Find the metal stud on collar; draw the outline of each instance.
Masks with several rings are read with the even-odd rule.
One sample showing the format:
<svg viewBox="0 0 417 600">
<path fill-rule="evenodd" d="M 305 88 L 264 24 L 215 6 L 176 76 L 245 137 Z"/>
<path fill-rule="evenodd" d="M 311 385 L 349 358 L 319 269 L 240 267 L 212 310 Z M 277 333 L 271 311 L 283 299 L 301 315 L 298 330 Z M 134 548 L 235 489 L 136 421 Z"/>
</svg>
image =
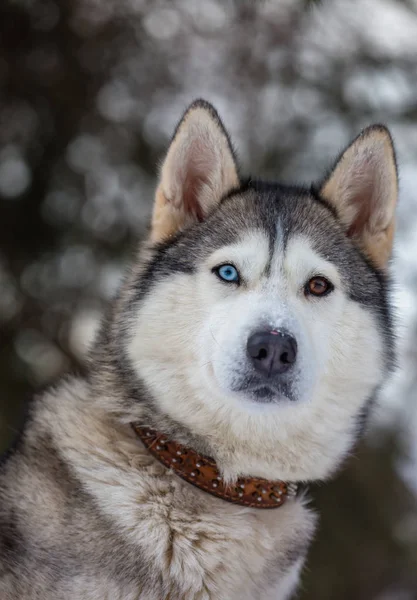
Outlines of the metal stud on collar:
<svg viewBox="0 0 417 600">
<path fill-rule="evenodd" d="M 297 484 L 280 481 L 270 481 L 265 479 L 253 477 L 239 478 L 234 485 L 225 484 L 213 459 L 199 454 L 192 449 L 184 446 L 175 441 L 167 440 L 164 435 L 149 428 L 142 427 L 137 423 L 132 423 L 132 428 L 151 454 L 166 467 L 172 470 L 180 477 L 194 486 L 207 493 L 232 503 L 253 508 L 277 508 L 281 506 L 289 499 L 295 497 L 297 490 Z"/>
</svg>

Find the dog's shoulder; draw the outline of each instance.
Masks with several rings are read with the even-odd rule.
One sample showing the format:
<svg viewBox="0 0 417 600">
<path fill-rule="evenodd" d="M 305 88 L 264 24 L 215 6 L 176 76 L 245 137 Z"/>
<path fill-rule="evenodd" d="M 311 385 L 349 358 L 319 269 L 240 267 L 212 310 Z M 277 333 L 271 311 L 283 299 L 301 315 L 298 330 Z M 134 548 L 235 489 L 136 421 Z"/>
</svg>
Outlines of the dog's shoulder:
<svg viewBox="0 0 417 600">
<path fill-rule="evenodd" d="M 0 476 L 0 592 L 11 598 L 32 598 L 38 589 L 47 599 L 56 597 L 56 590 L 68 590 L 67 597 L 86 597 L 94 599 L 112 589 L 114 598 L 159 598 L 169 593 L 176 597 L 199 597 L 234 598 L 250 597 L 261 590 L 267 593 L 297 567 L 314 529 L 315 518 L 298 499 L 277 510 L 261 511 L 236 507 L 194 489 L 153 459 L 136 438 L 128 425 L 118 423 L 96 409 L 88 381 L 72 379 L 61 383 L 35 401 L 20 443 L 3 467 Z M 25 579 L 25 572 L 30 572 L 30 579 Z"/>
</svg>

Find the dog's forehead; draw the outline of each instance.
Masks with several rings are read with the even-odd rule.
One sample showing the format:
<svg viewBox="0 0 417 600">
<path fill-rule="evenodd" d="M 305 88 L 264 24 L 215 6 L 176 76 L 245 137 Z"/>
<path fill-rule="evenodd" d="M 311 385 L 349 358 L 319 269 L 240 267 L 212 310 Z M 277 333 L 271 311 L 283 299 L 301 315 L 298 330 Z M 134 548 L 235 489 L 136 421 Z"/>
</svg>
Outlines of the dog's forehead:
<svg viewBox="0 0 417 600">
<path fill-rule="evenodd" d="M 272 185 L 252 186 L 238 190 L 225 198 L 208 218 L 187 230 L 161 250 L 157 255 L 158 269 L 149 268 L 153 279 L 156 273 L 193 272 L 203 262 L 223 248 L 238 244 L 243 249 L 241 241 L 249 238 L 253 249 L 253 233 L 261 233 L 263 241 L 259 249 L 264 253 L 267 244 L 270 263 L 277 252 L 285 255 L 288 245 L 294 238 L 303 239 L 304 248 L 309 248 L 320 258 L 334 265 L 351 298 L 365 305 L 380 304 L 381 277 L 371 264 L 346 236 L 343 228 L 332 209 L 306 189 Z M 315 270 L 313 264 L 310 269 Z M 222 256 L 221 260 L 228 259 Z"/>
<path fill-rule="evenodd" d="M 292 194 L 251 191 L 231 198 L 219 215 L 220 222 L 213 228 L 227 243 L 214 252 L 213 259 L 228 259 L 238 264 L 246 263 L 248 272 L 252 271 L 266 274 L 273 279 L 286 271 L 315 271 L 332 258 L 329 249 L 329 236 L 330 223 L 323 229 L 324 222 L 329 218 L 328 211 L 306 193 Z M 334 217 L 330 213 L 330 220 L 334 225 Z M 248 268 L 251 263 L 254 268 Z"/>
<path fill-rule="evenodd" d="M 330 261 L 338 263 L 345 261 L 349 248 L 342 230 L 332 211 L 325 205 L 314 197 L 308 190 L 273 185 L 264 189 L 247 188 L 236 192 L 224 199 L 218 208 L 204 221 L 181 236 L 173 252 L 194 263 L 223 248 L 238 244 L 243 252 L 246 239 L 251 241 L 247 248 L 254 248 L 254 235 L 260 240 L 259 251 L 265 253 L 266 238 L 270 262 L 274 255 L 285 254 L 289 241 L 295 237 L 304 239 L 306 245 L 318 254 Z M 345 254 L 340 252 L 341 247 L 345 247 Z"/>
<path fill-rule="evenodd" d="M 345 235 L 344 229 L 333 210 L 306 189 L 270 184 L 248 189 L 234 194 L 223 202 L 214 217 L 214 223 L 207 222 L 208 229 L 216 232 L 214 241 L 218 246 L 225 245 L 244 239 L 246 234 L 255 231 L 261 231 L 268 240 L 270 259 L 278 253 L 285 255 L 288 248 L 305 255 L 311 248 L 313 261 L 315 256 L 334 265 L 345 284 L 351 298 L 367 306 L 381 305 L 381 289 L 386 285 L 382 277 L 366 258 Z M 310 269 L 315 270 L 312 263 Z"/>
<path fill-rule="evenodd" d="M 332 256 L 332 247 L 339 246 L 344 237 L 340 227 L 332 211 L 308 192 L 302 189 L 271 185 L 264 189 L 249 189 L 238 193 L 226 199 L 215 217 L 216 223 L 210 224 L 210 229 L 218 235 L 220 241 L 230 242 L 243 239 L 245 234 L 250 236 L 254 231 L 262 232 L 269 240 L 271 256 L 277 249 L 284 253 L 290 239 L 295 236 L 303 236 L 315 251 L 326 256 Z"/>
</svg>

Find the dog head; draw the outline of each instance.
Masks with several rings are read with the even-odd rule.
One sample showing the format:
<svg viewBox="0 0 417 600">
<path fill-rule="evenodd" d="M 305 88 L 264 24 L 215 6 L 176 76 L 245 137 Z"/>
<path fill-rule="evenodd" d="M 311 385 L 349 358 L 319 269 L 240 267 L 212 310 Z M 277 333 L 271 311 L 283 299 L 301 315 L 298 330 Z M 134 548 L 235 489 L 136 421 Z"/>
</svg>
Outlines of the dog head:
<svg viewBox="0 0 417 600">
<path fill-rule="evenodd" d="M 393 345 L 387 286 L 387 266 L 392 247 L 397 186 L 395 157 L 390 133 L 382 125 L 365 129 L 341 155 L 321 184 L 310 189 L 255 181 L 241 181 L 230 140 L 215 110 L 202 100 L 192 104 L 178 125 L 161 170 L 150 235 L 143 252 L 139 270 L 134 269 L 120 298 L 114 334 L 122 338 L 117 359 L 131 386 L 142 390 L 142 400 L 135 400 L 128 414 L 140 416 L 146 405 L 148 417 L 176 425 L 216 459 L 225 476 L 250 475 L 291 480 L 322 479 L 331 473 L 352 446 L 364 408 L 384 381 L 392 361 Z"/>
</svg>

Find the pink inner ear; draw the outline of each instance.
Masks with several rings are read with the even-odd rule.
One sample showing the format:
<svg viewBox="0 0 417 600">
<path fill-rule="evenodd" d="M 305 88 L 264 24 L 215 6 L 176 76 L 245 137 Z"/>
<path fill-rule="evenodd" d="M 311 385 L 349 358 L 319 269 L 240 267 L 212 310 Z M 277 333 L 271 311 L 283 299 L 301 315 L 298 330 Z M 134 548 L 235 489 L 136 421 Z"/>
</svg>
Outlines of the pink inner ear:
<svg viewBox="0 0 417 600">
<path fill-rule="evenodd" d="M 204 211 L 201 202 L 201 192 L 204 186 L 209 185 L 212 174 L 215 167 L 215 154 L 210 148 L 208 144 L 201 140 L 194 140 L 191 146 L 188 150 L 187 164 L 182 168 L 184 174 L 182 199 L 184 210 L 194 216 L 201 222 L 204 218 Z"/>
<path fill-rule="evenodd" d="M 355 207 L 356 211 L 356 215 L 347 232 L 347 236 L 354 236 L 364 231 L 367 225 L 370 223 L 372 212 L 374 208 L 372 183 L 369 181 L 365 189 L 357 190 L 355 195 L 352 198 L 352 203 Z"/>
<path fill-rule="evenodd" d="M 192 214 L 198 221 L 202 221 L 204 217 L 203 210 L 198 200 L 199 193 L 203 185 L 207 182 L 207 178 L 197 175 L 193 177 L 188 176 L 184 183 L 182 202 L 185 212 Z"/>
<path fill-rule="evenodd" d="M 346 191 L 348 199 L 348 203 L 354 207 L 355 212 L 355 216 L 346 234 L 352 237 L 363 232 L 365 228 L 370 226 L 373 219 L 373 214 L 378 208 L 378 195 L 380 184 L 377 165 L 375 165 L 372 156 L 365 156 L 353 177 L 353 181 Z"/>
</svg>

